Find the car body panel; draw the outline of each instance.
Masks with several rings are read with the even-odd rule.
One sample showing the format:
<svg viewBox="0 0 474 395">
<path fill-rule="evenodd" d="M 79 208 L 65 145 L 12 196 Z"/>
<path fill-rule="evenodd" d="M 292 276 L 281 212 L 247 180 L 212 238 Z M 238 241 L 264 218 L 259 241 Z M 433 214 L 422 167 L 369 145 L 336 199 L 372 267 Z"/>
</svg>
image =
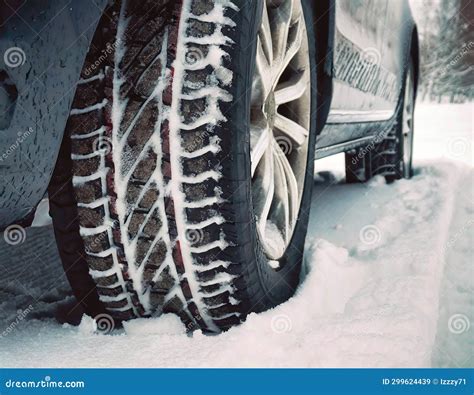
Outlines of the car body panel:
<svg viewBox="0 0 474 395">
<path fill-rule="evenodd" d="M 384 26 L 387 4 L 387 0 L 340 0 L 336 3 L 335 16 L 336 23 L 335 36 L 335 50 L 333 88 L 333 92 L 331 108 L 331 114 L 353 112 L 363 112 L 372 113 L 378 111 L 390 109 L 390 105 L 378 97 L 375 86 L 380 72 L 379 65 L 383 48 Z"/>
<path fill-rule="evenodd" d="M 72 100 L 83 62 L 98 21 L 106 4 L 106 0 L 83 0 L 72 3 L 66 0 L 32 0 L 18 5 L 15 12 L 1 13 L 8 16 L 0 28 L 0 72 L 7 76 L 9 86 L 16 87 L 18 97 L 11 105 L 15 107 L 10 119 L 4 120 L 7 128 L 0 130 L 0 227 L 20 220 L 33 210 L 45 194 L 55 164 Z"/>
<path fill-rule="evenodd" d="M 323 157 L 335 152 L 337 146 L 340 152 L 363 144 L 378 131 L 391 124 L 400 96 L 410 51 L 410 40 L 415 24 L 407 1 L 362 0 L 332 1 L 330 2 L 335 11 L 334 45 L 328 52 L 333 54 L 332 65 L 332 88 L 331 101 L 326 122 L 318 136 L 316 146 L 316 157 Z M 367 30 L 379 33 L 377 40 L 372 39 Z M 371 19 L 378 19 L 369 23 L 362 15 L 371 15 Z"/>
</svg>

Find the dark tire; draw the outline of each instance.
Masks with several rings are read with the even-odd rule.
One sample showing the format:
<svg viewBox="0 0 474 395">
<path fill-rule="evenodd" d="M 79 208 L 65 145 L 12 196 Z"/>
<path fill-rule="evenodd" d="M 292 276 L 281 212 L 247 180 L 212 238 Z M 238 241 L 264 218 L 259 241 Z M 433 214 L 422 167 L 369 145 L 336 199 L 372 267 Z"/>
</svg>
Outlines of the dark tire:
<svg viewBox="0 0 474 395">
<path fill-rule="evenodd" d="M 70 139 L 66 136 L 63 140 L 57 163 L 49 184 L 48 190 L 50 213 L 53 222 L 55 239 L 66 276 L 71 285 L 77 302 L 70 310 L 70 315 L 79 314 L 85 312 L 94 317 L 106 311 L 98 296 L 95 283 L 90 276 L 83 241 L 79 233 L 79 225 L 77 207 L 72 184 L 72 163 L 70 155 Z"/>
<path fill-rule="evenodd" d="M 252 79 L 255 63 L 256 39 L 262 11 L 256 2 L 238 1 L 186 0 L 182 3 L 172 1 L 129 3 L 116 2 L 106 10 L 94 37 L 78 86 L 66 132 L 70 139 L 73 167 L 73 183 L 80 228 L 91 276 L 97 287 L 97 295 L 109 314 L 120 320 L 169 312 L 178 314 L 190 330 L 197 328 L 212 332 L 218 332 L 242 321 L 248 313 L 268 309 L 288 299 L 295 291 L 298 281 L 309 214 L 314 160 L 315 118 L 311 118 L 300 208 L 291 241 L 278 262 L 278 269 L 272 268 L 259 240 L 253 209 L 250 161 L 250 106 Z M 316 90 L 315 44 L 311 9 L 303 2 L 308 38 L 312 92 Z M 310 114 L 316 114 L 316 103 L 311 99 Z"/>
<path fill-rule="evenodd" d="M 403 178 L 411 178 L 413 174 L 412 165 L 414 119 L 413 115 L 414 107 L 415 91 L 414 70 L 413 61 L 410 61 L 408 66 L 404 85 L 401 94 L 395 115 L 386 129 L 378 133 L 374 141 L 363 147 L 353 151 L 346 153 L 345 159 L 346 165 L 346 182 L 350 183 L 365 182 L 377 175 L 383 175 L 386 179 L 388 183 Z M 407 133 L 407 125 L 409 129 L 409 133 Z"/>
</svg>

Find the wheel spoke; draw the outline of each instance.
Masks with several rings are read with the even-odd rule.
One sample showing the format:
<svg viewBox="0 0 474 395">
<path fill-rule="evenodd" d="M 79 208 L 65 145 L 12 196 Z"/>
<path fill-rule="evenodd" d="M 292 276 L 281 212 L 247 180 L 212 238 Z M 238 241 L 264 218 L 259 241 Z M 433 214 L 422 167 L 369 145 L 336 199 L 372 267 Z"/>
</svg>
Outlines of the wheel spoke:
<svg viewBox="0 0 474 395">
<path fill-rule="evenodd" d="M 286 185 L 287 197 L 289 202 L 288 204 L 286 217 L 288 218 L 287 222 L 290 230 L 291 230 L 298 216 L 299 204 L 300 197 L 299 196 L 298 185 L 296 177 L 292 168 L 285 154 L 279 145 L 274 141 L 274 149 L 276 153 L 275 157 L 283 171 L 284 179 Z M 291 231 L 290 233 L 287 233 L 288 243 Z"/>
<path fill-rule="evenodd" d="M 298 146 L 302 145 L 305 141 L 309 133 L 308 130 L 303 127 L 295 122 L 284 116 L 280 114 L 276 114 L 275 121 L 275 128 L 293 140 Z"/>
<path fill-rule="evenodd" d="M 303 41 L 303 34 L 302 23 L 303 25 L 302 17 L 301 17 L 290 30 L 290 35 L 288 38 L 287 50 L 282 61 L 280 65 L 280 70 L 276 77 L 277 81 L 278 81 L 281 75 L 286 69 L 289 65 L 291 61 L 300 49 Z"/>
<path fill-rule="evenodd" d="M 308 86 L 308 82 L 306 78 L 306 72 L 302 71 L 294 75 L 290 80 L 280 84 L 276 86 L 275 95 L 275 103 L 278 105 L 290 102 L 295 100 L 299 98 L 303 95 L 306 90 Z"/>
<path fill-rule="evenodd" d="M 283 235 L 285 242 L 288 242 L 288 238 L 290 233 L 290 203 L 288 186 L 286 178 L 286 171 L 281 159 L 284 155 L 282 151 L 278 152 L 279 148 L 277 144 L 274 144 L 275 155 L 274 156 L 274 169 L 275 179 L 274 183 L 275 187 L 275 201 L 276 203 L 272 214 L 278 228 L 283 230 Z"/>
<path fill-rule="evenodd" d="M 294 172 L 285 154 L 279 145 L 275 143 L 275 149 L 277 153 L 278 160 L 280 161 L 281 165 L 285 171 L 285 178 L 289 195 L 290 205 L 289 217 L 290 219 L 290 226 L 292 226 L 296 220 L 298 216 L 299 196 L 298 187 L 298 183 Z"/>
<path fill-rule="evenodd" d="M 256 72 L 253 80 L 252 87 L 252 93 L 251 102 L 253 107 L 259 107 L 264 103 L 268 96 L 272 88 L 272 78 L 270 70 L 270 66 L 268 62 L 259 36 L 257 38 L 256 68 Z"/>
<path fill-rule="evenodd" d="M 259 33 L 259 37 L 261 41 L 263 51 L 267 58 L 268 64 L 271 66 L 273 62 L 273 47 L 272 40 L 271 31 L 266 1 L 264 0 L 263 5 L 262 24 Z"/>
<path fill-rule="evenodd" d="M 266 227 L 274 196 L 275 185 L 274 184 L 274 161 L 271 149 L 267 149 L 265 153 L 264 157 L 258 169 L 259 173 L 255 182 L 260 186 L 259 190 L 254 190 L 255 211 L 257 215 L 257 226 L 262 237 L 265 237 Z M 258 196 L 255 196 L 256 192 Z"/>
<path fill-rule="evenodd" d="M 251 174 L 253 178 L 256 168 L 260 163 L 265 153 L 270 147 L 270 134 L 268 129 L 266 128 L 263 129 L 252 125 L 251 130 Z"/>
<path fill-rule="evenodd" d="M 294 0 L 286 0 L 288 1 L 283 1 L 281 5 L 274 9 L 272 9 L 270 22 L 273 27 L 272 31 L 273 39 L 273 51 L 275 64 L 281 64 L 287 51 L 286 52 L 287 46 L 288 34 L 291 21 Z"/>
</svg>

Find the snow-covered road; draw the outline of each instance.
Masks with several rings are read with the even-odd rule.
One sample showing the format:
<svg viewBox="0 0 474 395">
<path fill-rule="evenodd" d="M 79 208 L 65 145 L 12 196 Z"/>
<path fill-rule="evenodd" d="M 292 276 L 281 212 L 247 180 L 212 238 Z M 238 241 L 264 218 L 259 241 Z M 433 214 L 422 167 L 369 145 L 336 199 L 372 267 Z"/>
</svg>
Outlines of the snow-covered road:
<svg viewBox="0 0 474 395">
<path fill-rule="evenodd" d="M 332 158 L 317 162 L 317 173 L 305 259 L 305 275 L 295 296 L 283 305 L 259 315 L 251 315 L 243 325 L 218 336 L 186 335 L 182 324 L 173 316 L 131 321 L 108 336 L 94 333 L 92 320 L 85 317 L 79 327 L 58 324 L 52 317 L 60 301 L 67 299 L 69 292 L 57 260 L 50 229 L 31 229 L 23 246 L 0 245 L 0 336 L 0 366 L 42 367 L 115 366 L 146 367 L 173 366 L 214 366 L 383 367 L 474 366 L 474 274 L 473 227 L 474 223 L 473 116 L 473 105 L 430 106 L 424 105 L 417 110 L 415 152 L 416 176 L 387 186 L 382 179 L 376 178 L 366 185 L 347 185 L 340 182 L 342 167 L 341 158 Z"/>
</svg>

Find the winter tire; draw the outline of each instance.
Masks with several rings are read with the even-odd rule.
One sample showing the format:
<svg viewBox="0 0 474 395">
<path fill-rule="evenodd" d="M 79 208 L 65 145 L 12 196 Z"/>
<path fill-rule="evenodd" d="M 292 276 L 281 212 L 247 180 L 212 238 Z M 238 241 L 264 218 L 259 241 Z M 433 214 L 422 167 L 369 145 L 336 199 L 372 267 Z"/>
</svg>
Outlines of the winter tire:
<svg viewBox="0 0 474 395">
<path fill-rule="evenodd" d="M 376 175 L 383 175 L 388 182 L 403 178 L 411 178 L 413 172 L 412 167 L 414 124 L 414 111 L 415 95 L 414 66 L 411 60 L 407 69 L 405 83 L 394 120 L 392 126 L 385 131 L 379 134 L 373 142 L 362 149 L 351 152 L 346 154 L 346 182 L 362 182 L 367 180 Z"/>
<path fill-rule="evenodd" d="M 165 312 L 177 313 L 190 330 L 197 328 L 216 333 L 242 321 L 248 313 L 262 311 L 283 302 L 293 294 L 298 283 L 308 219 L 313 175 L 316 102 L 315 45 L 311 7 L 303 0 L 258 1 L 214 0 L 150 1 L 145 2 L 117 1 L 107 9 L 100 21 L 82 71 L 66 132 L 70 140 L 74 191 L 80 227 L 90 274 L 96 285 L 99 298 L 109 314 L 118 319 L 155 315 Z"/>
</svg>

